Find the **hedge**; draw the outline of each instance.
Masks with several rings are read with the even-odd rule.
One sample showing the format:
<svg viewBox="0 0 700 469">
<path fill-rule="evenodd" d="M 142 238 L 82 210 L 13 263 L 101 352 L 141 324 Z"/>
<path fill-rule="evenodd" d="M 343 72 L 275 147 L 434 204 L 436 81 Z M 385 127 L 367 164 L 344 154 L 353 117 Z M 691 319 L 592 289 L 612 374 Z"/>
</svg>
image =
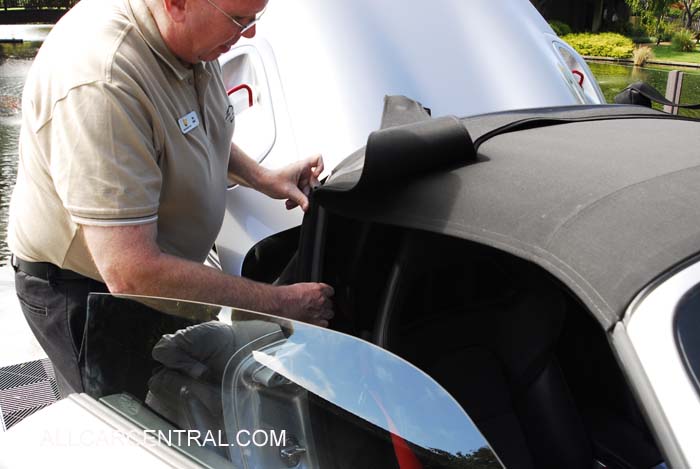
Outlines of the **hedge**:
<svg viewBox="0 0 700 469">
<path fill-rule="evenodd" d="M 634 45 L 632 40 L 619 34 L 613 33 L 603 33 L 597 34 L 583 33 L 565 35 L 562 39 L 574 48 L 579 54 L 587 56 L 607 57 L 614 58 L 629 58 L 633 55 Z"/>
</svg>

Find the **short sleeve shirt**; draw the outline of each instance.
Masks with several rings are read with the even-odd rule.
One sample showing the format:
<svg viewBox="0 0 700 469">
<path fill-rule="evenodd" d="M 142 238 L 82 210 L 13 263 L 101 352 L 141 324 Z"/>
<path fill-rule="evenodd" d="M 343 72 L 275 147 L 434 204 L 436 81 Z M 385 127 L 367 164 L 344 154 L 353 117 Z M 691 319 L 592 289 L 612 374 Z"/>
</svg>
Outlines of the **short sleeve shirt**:
<svg viewBox="0 0 700 469">
<path fill-rule="evenodd" d="M 157 223 L 158 244 L 162 251 L 201 263 L 205 259 L 221 227 L 224 213 L 228 163 L 233 126 L 233 109 L 228 100 L 217 61 L 187 66 L 173 55 L 163 41 L 156 24 L 144 0 L 83 0 L 59 21 L 39 51 L 25 84 L 17 182 L 11 200 L 8 242 L 12 251 L 24 260 L 46 262 L 101 280 L 82 235 L 82 225 L 115 226 Z"/>
</svg>

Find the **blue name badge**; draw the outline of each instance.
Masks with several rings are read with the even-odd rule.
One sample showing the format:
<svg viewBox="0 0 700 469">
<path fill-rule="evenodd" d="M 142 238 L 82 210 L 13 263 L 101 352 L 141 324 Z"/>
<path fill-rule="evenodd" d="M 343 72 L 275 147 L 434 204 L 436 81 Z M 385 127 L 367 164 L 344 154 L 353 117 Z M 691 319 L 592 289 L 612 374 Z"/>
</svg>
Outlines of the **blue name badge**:
<svg viewBox="0 0 700 469">
<path fill-rule="evenodd" d="M 199 126 L 200 122 L 196 112 L 193 111 L 182 117 L 178 121 L 181 130 L 183 134 L 187 134 Z"/>
</svg>

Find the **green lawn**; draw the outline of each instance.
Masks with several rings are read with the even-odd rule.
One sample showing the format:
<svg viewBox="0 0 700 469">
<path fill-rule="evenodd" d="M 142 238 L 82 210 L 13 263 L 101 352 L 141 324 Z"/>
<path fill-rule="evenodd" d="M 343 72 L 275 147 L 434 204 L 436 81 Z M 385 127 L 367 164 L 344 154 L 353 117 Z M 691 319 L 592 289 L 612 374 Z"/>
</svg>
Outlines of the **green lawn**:
<svg viewBox="0 0 700 469">
<path fill-rule="evenodd" d="M 662 44 L 658 46 L 652 45 L 652 48 L 654 53 L 655 59 L 668 61 L 692 63 L 700 63 L 700 50 L 696 45 L 696 50 L 692 52 L 679 52 L 673 49 L 670 45 Z"/>
</svg>

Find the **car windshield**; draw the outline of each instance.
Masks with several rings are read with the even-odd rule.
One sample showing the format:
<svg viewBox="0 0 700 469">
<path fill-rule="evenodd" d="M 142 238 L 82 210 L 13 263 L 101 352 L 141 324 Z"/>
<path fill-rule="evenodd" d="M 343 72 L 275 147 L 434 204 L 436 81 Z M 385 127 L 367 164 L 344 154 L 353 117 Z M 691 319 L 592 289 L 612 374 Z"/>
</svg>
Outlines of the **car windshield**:
<svg viewBox="0 0 700 469">
<path fill-rule="evenodd" d="M 397 356 L 357 338 L 307 324 L 219 306 L 151 298 L 90 295 L 82 369 L 85 392 L 136 425 L 150 438 L 208 467 L 271 468 L 275 467 L 326 468 L 383 467 L 387 468 L 476 467 L 502 467 L 486 441 L 456 401 L 430 377 Z"/>
</svg>

